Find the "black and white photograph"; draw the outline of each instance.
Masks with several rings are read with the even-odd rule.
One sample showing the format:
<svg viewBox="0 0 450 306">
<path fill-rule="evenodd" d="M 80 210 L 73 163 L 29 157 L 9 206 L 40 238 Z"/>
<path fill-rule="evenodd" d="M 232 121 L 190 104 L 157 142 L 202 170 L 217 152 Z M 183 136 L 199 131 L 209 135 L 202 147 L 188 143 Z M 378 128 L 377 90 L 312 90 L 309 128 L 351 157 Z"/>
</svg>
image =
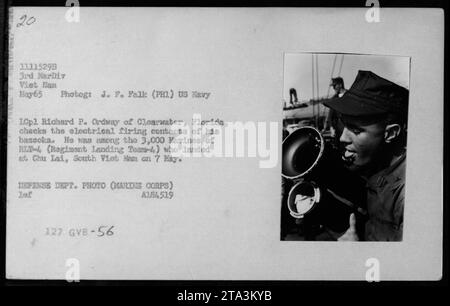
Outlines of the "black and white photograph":
<svg viewBox="0 0 450 306">
<path fill-rule="evenodd" d="M 7 282 L 19 284 L 43 281 L 73 285 L 131 282 L 150 284 L 174 282 L 176 287 L 168 300 L 203 304 L 228 301 L 268 302 L 281 296 L 263 283 L 276 282 L 291 284 L 345 282 L 435 281 L 442 279 L 445 204 L 443 172 L 444 82 L 444 12 L 439 9 L 407 9 L 359 4 L 355 7 L 168 7 L 98 6 L 82 2 L 78 5 L 53 6 L 11 5 L 5 12 L 5 47 L 3 120 L 4 144 L 1 149 L 4 159 L 4 272 Z M 214 290 L 196 290 L 179 284 L 201 281 L 219 284 Z M 302 290 L 288 290 L 297 299 Z"/>
<path fill-rule="evenodd" d="M 332 241 L 402 241 L 404 210 L 408 208 L 405 199 L 405 176 L 407 157 L 407 135 L 410 57 L 374 55 L 302 53 L 298 54 L 285 54 L 282 165 L 281 240 Z"/>
</svg>

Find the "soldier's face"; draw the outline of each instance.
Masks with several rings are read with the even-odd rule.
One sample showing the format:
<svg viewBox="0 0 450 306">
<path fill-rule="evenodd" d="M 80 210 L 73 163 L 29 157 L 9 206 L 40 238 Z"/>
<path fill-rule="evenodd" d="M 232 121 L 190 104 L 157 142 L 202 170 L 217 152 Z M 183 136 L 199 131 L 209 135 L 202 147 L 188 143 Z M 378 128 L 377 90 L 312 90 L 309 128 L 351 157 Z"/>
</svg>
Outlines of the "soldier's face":
<svg viewBox="0 0 450 306">
<path fill-rule="evenodd" d="M 342 120 L 345 126 L 340 138 L 340 141 L 345 149 L 342 157 L 350 170 L 363 170 L 373 165 L 381 155 L 382 151 L 385 146 L 385 129 L 386 125 L 380 121 L 376 122 L 372 122 L 371 120 L 363 120 L 355 118 L 351 118 L 343 117 Z"/>
</svg>

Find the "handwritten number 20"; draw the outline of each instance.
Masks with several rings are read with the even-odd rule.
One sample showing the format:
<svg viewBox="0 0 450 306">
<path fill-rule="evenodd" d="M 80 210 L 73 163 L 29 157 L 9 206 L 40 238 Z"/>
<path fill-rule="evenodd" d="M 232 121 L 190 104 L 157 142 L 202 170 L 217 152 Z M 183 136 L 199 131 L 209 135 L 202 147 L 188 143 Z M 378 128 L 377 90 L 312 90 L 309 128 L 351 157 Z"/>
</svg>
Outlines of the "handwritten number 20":
<svg viewBox="0 0 450 306">
<path fill-rule="evenodd" d="M 29 25 L 33 24 L 36 20 L 33 16 L 29 17 L 26 16 L 28 15 L 23 15 L 20 17 L 20 21 L 22 21 L 17 24 L 17 27 L 26 26 L 24 25 Z"/>
</svg>

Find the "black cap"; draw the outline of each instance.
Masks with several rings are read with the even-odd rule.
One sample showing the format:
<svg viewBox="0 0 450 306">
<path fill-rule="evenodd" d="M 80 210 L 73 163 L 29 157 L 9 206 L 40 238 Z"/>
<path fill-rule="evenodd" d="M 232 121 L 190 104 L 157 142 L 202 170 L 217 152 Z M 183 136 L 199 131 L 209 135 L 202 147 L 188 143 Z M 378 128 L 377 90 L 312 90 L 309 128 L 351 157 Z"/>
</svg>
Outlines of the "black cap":
<svg viewBox="0 0 450 306">
<path fill-rule="evenodd" d="M 365 71 L 359 70 L 354 82 L 349 90 L 345 92 L 341 98 L 332 98 L 323 104 L 342 114 L 352 116 L 358 116 L 379 115 L 389 113 L 397 113 L 401 115 L 406 115 L 408 107 L 408 96 L 409 90 L 381 77 L 370 71 Z"/>
</svg>

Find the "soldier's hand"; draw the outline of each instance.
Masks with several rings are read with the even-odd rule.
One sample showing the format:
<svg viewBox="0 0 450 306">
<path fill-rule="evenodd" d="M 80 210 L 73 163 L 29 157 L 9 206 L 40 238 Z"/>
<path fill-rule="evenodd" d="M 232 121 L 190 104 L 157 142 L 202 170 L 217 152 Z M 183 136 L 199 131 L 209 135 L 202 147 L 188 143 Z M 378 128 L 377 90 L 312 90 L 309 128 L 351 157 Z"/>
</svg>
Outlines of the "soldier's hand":
<svg viewBox="0 0 450 306">
<path fill-rule="evenodd" d="M 340 237 L 339 236 L 338 241 L 359 241 L 358 234 L 357 236 L 356 229 L 356 219 L 354 214 L 353 213 L 350 215 L 349 222 L 349 227 L 347 231 Z"/>
</svg>

